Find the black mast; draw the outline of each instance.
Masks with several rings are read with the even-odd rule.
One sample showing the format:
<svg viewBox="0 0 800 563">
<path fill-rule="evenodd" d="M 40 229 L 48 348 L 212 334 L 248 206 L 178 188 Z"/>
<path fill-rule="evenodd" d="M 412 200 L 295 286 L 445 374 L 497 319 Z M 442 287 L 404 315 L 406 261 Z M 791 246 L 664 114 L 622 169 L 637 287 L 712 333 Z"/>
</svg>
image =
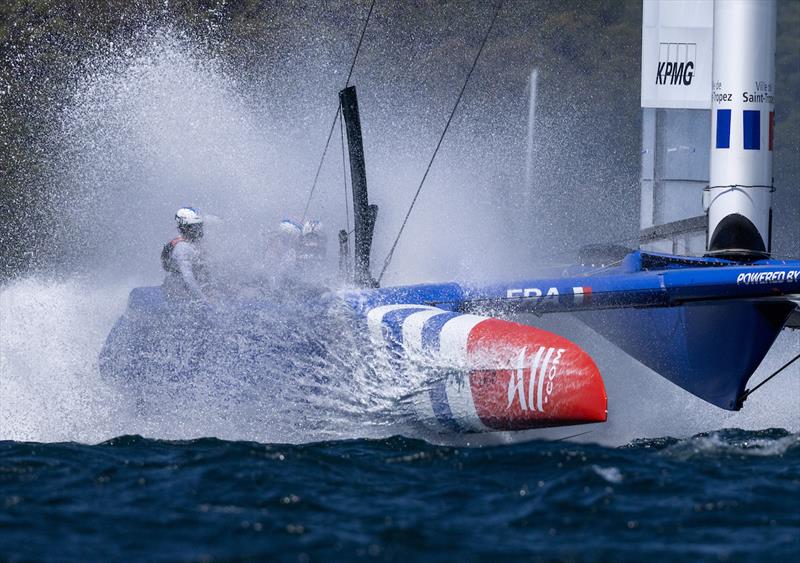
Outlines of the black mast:
<svg viewBox="0 0 800 563">
<path fill-rule="evenodd" d="M 346 127 L 352 184 L 354 215 L 354 281 L 359 285 L 373 288 L 377 285 L 370 273 L 370 255 L 374 228 L 378 210 L 378 205 L 369 205 L 366 177 L 364 154 L 358 104 L 355 86 L 350 86 L 339 92 L 341 108 Z"/>
</svg>

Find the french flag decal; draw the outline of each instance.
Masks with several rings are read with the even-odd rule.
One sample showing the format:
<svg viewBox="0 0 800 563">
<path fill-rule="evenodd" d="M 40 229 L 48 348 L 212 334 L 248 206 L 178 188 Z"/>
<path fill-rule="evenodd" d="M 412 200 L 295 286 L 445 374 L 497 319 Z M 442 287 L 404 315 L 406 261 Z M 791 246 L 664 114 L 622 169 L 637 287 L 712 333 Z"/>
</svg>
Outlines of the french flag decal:
<svg viewBox="0 0 800 563">
<path fill-rule="evenodd" d="M 717 109 L 716 148 L 719 149 L 726 149 L 730 148 L 730 136 L 731 114 L 731 109 Z"/>
<path fill-rule="evenodd" d="M 592 290 L 591 286 L 579 286 L 573 287 L 574 301 L 575 305 L 581 305 L 587 302 L 591 296 Z"/>
<path fill-rule="evenodd" d="M 745 150 L 760 150 L 760 139 L 761 135 L 760 120 L 760 110 L 743 110 L 743 132 L 744 130 L 743 141 Z"/>
</svg>

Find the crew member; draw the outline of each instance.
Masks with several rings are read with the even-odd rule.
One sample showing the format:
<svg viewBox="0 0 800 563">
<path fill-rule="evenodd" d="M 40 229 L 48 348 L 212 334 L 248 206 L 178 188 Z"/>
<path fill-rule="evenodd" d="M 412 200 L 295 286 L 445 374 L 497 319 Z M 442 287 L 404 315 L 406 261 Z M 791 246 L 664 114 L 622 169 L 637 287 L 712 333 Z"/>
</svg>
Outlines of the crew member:
<svg viewBox="0 0 800 563">
<path fill-rule="evenodd" d="M 209 283 L 204 260 L 204 254 L 201 243 L 203 235 L 203 220 L 198 210 L 191 207 L 182 207 L 175 213 L 175 218 L 180 235 L 169 242 L 164 246 L 161 256 L 162 266 L 167 273 L 163 286 L 167 298 L 190 299 L 209 304 L 204 287 Z"/>
<path fill-rule="evenodd" d="M 298 252 L 298 264 L 301 269 L 312 270 L 320 268 L 325 258 L 327 241 L 320 221 L 316 220 L 305 221 L 302 227 L 302 235 L 300 238 Z"/>
</svg>

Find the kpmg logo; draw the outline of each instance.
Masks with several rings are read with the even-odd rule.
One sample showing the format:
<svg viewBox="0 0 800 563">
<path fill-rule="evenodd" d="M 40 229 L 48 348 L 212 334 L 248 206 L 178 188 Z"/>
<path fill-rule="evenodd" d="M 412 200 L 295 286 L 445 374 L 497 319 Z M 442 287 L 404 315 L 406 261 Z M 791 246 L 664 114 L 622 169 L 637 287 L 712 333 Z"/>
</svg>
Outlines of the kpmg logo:
<svg viewBox="0 0 800 563">
<path fill-rule="evenodd" d="M 697 43 L 659 43 L 659 57 L 656 76 L 656 85 L 667 85 L 690 86 L 694 77 L 697 48 Z"/>
</svg>

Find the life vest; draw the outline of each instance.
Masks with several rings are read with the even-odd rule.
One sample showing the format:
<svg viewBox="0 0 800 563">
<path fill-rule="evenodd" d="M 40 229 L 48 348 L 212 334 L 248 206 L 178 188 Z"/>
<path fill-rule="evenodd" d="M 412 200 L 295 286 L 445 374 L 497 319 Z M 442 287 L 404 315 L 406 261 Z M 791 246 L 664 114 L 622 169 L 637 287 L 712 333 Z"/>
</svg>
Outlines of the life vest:
<svg viewBox="0 0 800 563">
<path fill-rule="evenodd" d="M 163 246 L 161 257 L 161 263 L 164 270 L 168 272 L 178 272 L 172 261 L 172 254 L 176 245 L 187 240 L 182 236 L 178 236 Z"/>
</svg>

